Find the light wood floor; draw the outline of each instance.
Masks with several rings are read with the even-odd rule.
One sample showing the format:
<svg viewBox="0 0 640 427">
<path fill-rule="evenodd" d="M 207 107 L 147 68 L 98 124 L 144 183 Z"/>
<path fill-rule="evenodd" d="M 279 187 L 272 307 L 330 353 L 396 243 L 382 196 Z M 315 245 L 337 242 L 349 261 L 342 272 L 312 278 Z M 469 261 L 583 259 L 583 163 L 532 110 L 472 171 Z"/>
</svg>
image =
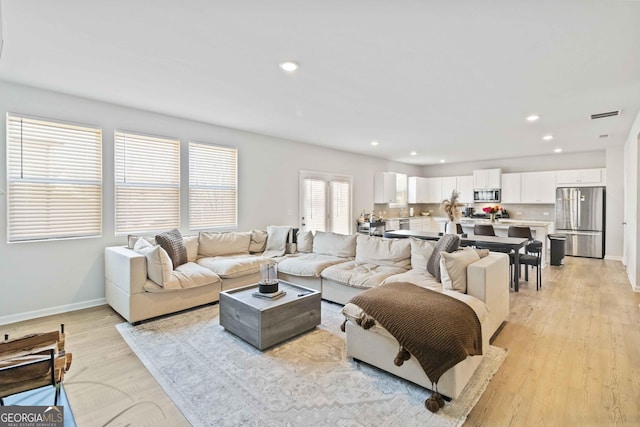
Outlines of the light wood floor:
<svg viewBox="0 0 640 427">
<path fill-rule="evenodd" d="M 509 349 L 508 357 L 471 413 L 465 426 L 577 426 L 640 425 L 640 294 L 633 292 L 620 262 L 567 257 L 565 266 L 544 268 L 543 290 L 536 292 L 533 273 L 531 284 L 523 283 L 519 294 L 511 293 L 511 312 L 507 323 L 492 344 Z M 80 427 L 104 425 L 117 426 L 180 426 L 189 424 L 122 339 L 114 326 L 124 320 L 108 307 L 104 306 L 0 327 L 0 333 L 14 336 L 57 328 L 60 323 L 65 323 L 68 350 L 74 354 L 72 367 L 64 381 L 76 421 Z"/>
</svg>

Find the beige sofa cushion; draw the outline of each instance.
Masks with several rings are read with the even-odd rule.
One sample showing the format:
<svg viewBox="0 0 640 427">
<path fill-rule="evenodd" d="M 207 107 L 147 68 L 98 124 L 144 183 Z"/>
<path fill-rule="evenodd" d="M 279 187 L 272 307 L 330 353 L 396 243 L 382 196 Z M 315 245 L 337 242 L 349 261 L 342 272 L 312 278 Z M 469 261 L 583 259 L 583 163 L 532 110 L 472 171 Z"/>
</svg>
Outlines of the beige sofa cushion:
<svg viewBox="0 0 640 427">
<path fill-rule="evenodd" d="M 157 245 L 157 243 L 155 239 L 155 236 L 144 236 L 132 235 L 128 235 L 127 240 L 127 246 L 128 248 L 133 250 L 135 246 L 135 243 L 141 238 L 146 240 L 152 245 Z"/>
<path fill-rule="evenodd" d="M 355 257 L 356 253 L 356 235 L 344 235 L 331 232 L 326 232 L 316 231 L 313 241 L 313 253 L 326 255 L 330 255 L 344 258 Z"/>
<path fill-rule="evenodd" d="M 356 257 L 356 261 L 365 264 L 372 264 L 402 268 L 406 270 L 411 268 L 411 247 L 409 239 L 387 239 L 359 234 L 357 236 Z"/>
<path fill-rule="evenodd" d="M 436 291 L 443 291 L 443 286 L 432 275 L 425 270 L 418 268 L 414 268 L 406 272 L 389 277 L 383 281 L 382 285 L 397 282 L 409 282 L 421 287 Z"/>
<path fill-rule="evenodd" d="M 206 232 L 199 232 L 199 246 L 198 251 L 201 256 L 210 257 L 229 255 L 249 254 L 249 247 L 251 240 L 251 232 L 228 232 L 224 233 Z"/>
<path fill-rule="evenodd" d="M 259 272 L 261 264 L 269 262 L 270 260 L 261 256 L 245 255 L 237 255 L 235 256 L 213 257 L 205 257 L 197 260 L 198 264 L 212 271 L 222 278 L 224 279 L 241 277 Z"/>
<path fill-rule="evenodd" d="M 265 249 L 263 256 L 271 258 L 272 257 L 279 257 L 285 254 L 291 228 L 290 226 L 274 226 L 272 225 L 267 227 L 267 233 L 268 235 Z"/>
<path fill-rule="evenodd" d="M 435 242 L 416 238 L 411 236 L 409 240 L 411 247 L 411 268 L 426 271 L 427 267 L 427 263 L 431 256 L 433 252 L 435 246 Z"/>
<path fill-rule="evenodd" d="M 309 253 L 313 252 L 313 239 L 314 237 L 312 231 L 304 231 L 300 230 L 297 234 L 297 251 L 304 253 Z"/>
<path fill-rule="evenodd" d="M 147 277 L 161 287 L 170 286 L 170 282 L 173 266 L 171 259 L 165 250 L 158 245 L 153 245 L 145 239 L 141 238 L 136 241 L 133 250 L 145 256 L 147 263 Z"/>
<path fill-rule="evenodd" d="M 143 288 L 148 292 L 161 292 L 176 291 L 208 285 L 214 284 L 220 282 L 220 277 L 211 271 L 193 262 L 189 262 L 179 266 L 171 272 L 171 276 L 163 288 L 148 280 Z"/>
<path fill-rule="evenodd" d="M 264 251 L 266 246 L 267 240 L 268 235 L 266 230 L 251 230 L 251 240 L 249 248 L 249 253 L 259 253 Z"/>
<path fill-rule="evenodd" d="M 379 265 L 375 264 L 365 264 L 354 261 L 338 264 L 327 268 L 321 272 L 321 277 L 327 279 L 356 288 L 365 289 L 379 286 L 387 277 L 406 272 L 407 270 L 403 268 Z"/>
<path fill-rule="evenodd" d="M 331 266 L 352 260 L 348 258 L 343 258 L 326 255 L 310 253 L 306 253 L 298 256 L 287 257 L 278 262 L 278 271 L 284 273 L 296 276 L 313 277 L 320 277 L 320 273 L 325 269 Z"/>
<path fill-rule="evenodd" d="M 466 248 L 451 253 L 441 252 L 440 265 L 441 279 L 444 289 L 457 291 L 465 294 L 467 290 L 467 267 L 474 262 L 479 260 L 480 256 L 474 248 Z"/>
<path fill-rule="evenodd" d="M 192 236 L 183 236 L 183 241 L 185 246 L 187 250 L 187 262 L 195 262 L 198 256 L 199 237 L 197 234 Z"/>
</svg>

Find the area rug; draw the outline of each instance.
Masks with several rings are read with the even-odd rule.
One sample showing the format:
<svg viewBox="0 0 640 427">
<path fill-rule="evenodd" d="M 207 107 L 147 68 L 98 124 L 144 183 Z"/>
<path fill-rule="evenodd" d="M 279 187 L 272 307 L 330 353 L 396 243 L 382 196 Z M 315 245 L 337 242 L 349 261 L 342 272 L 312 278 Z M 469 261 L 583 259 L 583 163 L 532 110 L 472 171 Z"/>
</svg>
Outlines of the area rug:
<svg viewBox="0 0 640 427">
<path fill-rule="evenodd" d="M 506 356 L 506 350 L 491 346 L 485 353 L 485 357 L 460 397 L 450 402 L 436 414 L 429 412 L 423 404 L 430 391 L 363 363 L 354 361 L 346 355 L 344 335 L 340 330 L 342 306 L 322 301 L 322 324 L 314 330 L 262 352 L 222 328 L 219 324 L 219 305 L 209 306 L 134 326 L 124 322 L 116 326 L 125 340 L 193 426 L 226 426 L 249 425 L 270 426 L 343 425 L 382 426 L 394 425 L 461 426 Z"/>
</svg>

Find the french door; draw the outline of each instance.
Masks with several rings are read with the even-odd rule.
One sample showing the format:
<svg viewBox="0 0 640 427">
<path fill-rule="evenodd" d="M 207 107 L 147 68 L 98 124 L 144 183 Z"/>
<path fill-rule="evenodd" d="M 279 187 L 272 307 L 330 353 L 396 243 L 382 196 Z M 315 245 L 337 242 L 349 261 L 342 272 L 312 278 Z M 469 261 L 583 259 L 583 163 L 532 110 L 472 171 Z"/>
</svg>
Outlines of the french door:
<svg viewBox="0 0 640 427">
<path fill-rule="evenodd" d="M 305 171 L 300 171 L 299 179 L 300 198 L 300 230 L 329 231 L 341 234 L 351 234 L 353 221 L 352 214 L 352 198 L 351 189 L 353 180 L 351 176 Z"/>
</svg>

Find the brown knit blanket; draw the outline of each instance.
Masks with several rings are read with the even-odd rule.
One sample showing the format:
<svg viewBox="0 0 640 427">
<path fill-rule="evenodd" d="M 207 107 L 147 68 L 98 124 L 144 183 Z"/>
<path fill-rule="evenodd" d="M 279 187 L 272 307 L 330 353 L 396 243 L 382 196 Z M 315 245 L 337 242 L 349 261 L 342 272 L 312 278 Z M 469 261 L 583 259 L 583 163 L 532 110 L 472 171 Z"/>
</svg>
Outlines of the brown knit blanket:
<svg viewBox="0 0 640 427">
<path fill-rule="evenodd" d="M 466 304 L 450 296 L 409 283 L 400 282 L 388 284 L 367 290 L 352 298 L 350 302 L 358 306 L 394 336 L 403 348 L 416 358 L 431 381 L 437 383 L 442 374 L 467 357 L 482 354 L 482 335 L 480 321 L 473 309 Z M 365 321 L 360 325 L 366 329 L 374 325 Z M 397 356 L 408 360 L 410 355 L 399 356 L 403 349 Z M 403 360 L 396 361 L 396 365 L 401 365 Z"/>
</svg>

